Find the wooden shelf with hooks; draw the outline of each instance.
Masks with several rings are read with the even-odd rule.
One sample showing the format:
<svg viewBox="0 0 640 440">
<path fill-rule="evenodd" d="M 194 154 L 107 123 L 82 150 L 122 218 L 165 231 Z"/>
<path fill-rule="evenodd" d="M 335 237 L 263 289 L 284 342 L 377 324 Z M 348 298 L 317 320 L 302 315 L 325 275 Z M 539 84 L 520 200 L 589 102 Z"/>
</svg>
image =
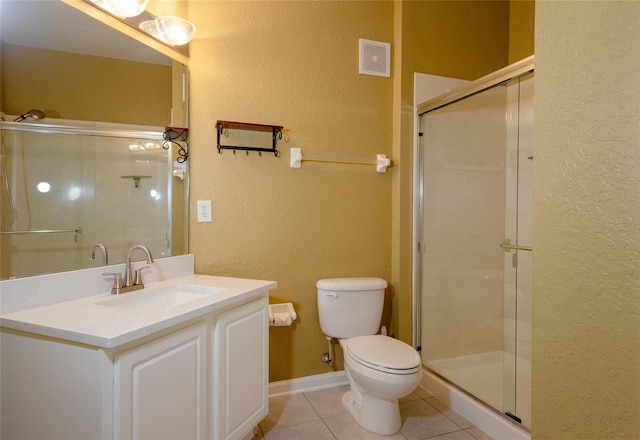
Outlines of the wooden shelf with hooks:
<svg viewBox="0 0 640 440">
<path fill-rule="evenodd" d="M 282 139 L 282 133 L 283 127 L 281 126 L 262 124 L 240 122 L 232 121 L 219 120 L 216 122 L 217 134 L 217 148 L 219 153 L 222 153 L 222 150 L 227 149 L 233 150 L 234 154 L 236 150 L 245 151 L 247 155 L 249 151 L 257 151 L 260 155 L 264 152 L 272 153 L 277 157 L 279 157 L 280 153 L 277 148 L 276 144 L 278 139 Z M 221 145 L 221 134 L 226 130 L 242 130 L 249 131 L 268 132 L 272 133 L 272 147 L 270 148 L 232 145 Z"/>
</svg>

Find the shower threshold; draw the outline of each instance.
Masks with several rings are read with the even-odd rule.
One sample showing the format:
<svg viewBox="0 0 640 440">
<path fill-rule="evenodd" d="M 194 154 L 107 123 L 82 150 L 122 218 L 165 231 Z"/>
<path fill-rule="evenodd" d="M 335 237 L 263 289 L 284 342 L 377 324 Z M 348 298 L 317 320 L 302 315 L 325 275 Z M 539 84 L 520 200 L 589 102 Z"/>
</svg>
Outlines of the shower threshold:
<svg viewBox="0 0 640 440">
<path fill-rule="evenodd" d="M 509 382 L 516 388 L 516 383 L 520 384 L 518 391 L 522 394 L 516 397 L 515 403 L 518 410 L 517 416 L 522 419 L 522 428 L 526 429 L 530 424 L 531 400 L 525 396 L 531 396 L 531 391 L 523 388 L 530 383 L 530 372 L 524 368 L 515 369 L 516 365 L 512 354 L 498 350 L 469 355 L 432 360 L 424 364 L 428 369 L 441 379 L 465 394 L 489 407 L 494 411 L 502 416 L 507 412 L 504 400 L 505 392 L 511 396 L 515 391 L 505 389 L 505 376 L 509 377 Z M 518 359 L 518 366 L 526 363 Z M 514 422 L 512 417 L 510 423 Z"/>
</svg>

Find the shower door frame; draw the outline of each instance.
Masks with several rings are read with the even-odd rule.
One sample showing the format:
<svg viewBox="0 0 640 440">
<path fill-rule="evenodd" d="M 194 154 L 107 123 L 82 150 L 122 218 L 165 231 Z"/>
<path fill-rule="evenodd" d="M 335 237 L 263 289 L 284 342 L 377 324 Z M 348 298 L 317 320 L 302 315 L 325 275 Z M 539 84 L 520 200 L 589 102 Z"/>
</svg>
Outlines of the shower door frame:
<svg viewBox="0 0 640 440">
<path fill-rule="evenodd" d="M 522 77 L 534 72 L 534 64 L 535 58 L 533 55 L 524 59 L 439 96 L 416 105 L 414 117 L 415 124 L 414 128 L 415 132 L 413 158 L 413 169 L 414 173 L 413 186 L 413 198 L 414 202 L 413 217 L 413 271 L 412 284 L 413 296 L 412 300 L 413 310 L 413 346 L 420 350 L 422 346 L 422 286 L 423 282 L 422 271 L 424 247 L 423 226 L 424 214 L 423 187 L 424 183 L 423 168 L 423 152 L 421 146 L 422 138 L 421 127 L 419 122 L 421 116 L 429 112 L 480 93 L 507 81 Z"/>
</svg>

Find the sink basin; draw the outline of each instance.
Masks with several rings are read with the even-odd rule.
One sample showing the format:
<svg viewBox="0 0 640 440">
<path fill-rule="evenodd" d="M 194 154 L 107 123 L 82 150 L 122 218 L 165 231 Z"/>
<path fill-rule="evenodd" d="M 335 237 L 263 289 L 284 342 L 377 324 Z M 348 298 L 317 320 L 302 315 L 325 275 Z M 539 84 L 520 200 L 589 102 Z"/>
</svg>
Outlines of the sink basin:
<svg viewBox="0 0 640 440">
<path fill-rule="evenodd" d="M 157 288 L 146 288 L 133 293 L 126 293 L 114 298 L 96 303 L 100 305 L 130 310 L 140 310 L 138 311 L 165 309 L 192 302 L 223 291 L 227 289 L 217 287 L 183 284 L 175 284 Z"/>
</svg>

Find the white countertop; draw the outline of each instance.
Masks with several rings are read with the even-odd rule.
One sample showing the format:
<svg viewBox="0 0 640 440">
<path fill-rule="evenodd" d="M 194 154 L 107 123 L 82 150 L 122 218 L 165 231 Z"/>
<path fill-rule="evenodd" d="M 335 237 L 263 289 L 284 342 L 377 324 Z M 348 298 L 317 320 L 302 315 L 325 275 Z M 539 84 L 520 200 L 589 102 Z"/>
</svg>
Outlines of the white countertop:
<svg viewBox="0 0 640 440">
<path fill-rule="evenodd" d="M 201 275 L 189 275 L 145 285 L 145 289 L 113 296 L 110 292 L 0 315 L 0 325 L 3 327 L 76 342 L 104 348 L 113 348 L 151 334 L 207 314 L 264 296 L 277 285 L 275 281 L 268 281 Z M 114 298 L 141 298 L 158 287 L 180 284 L 216 287 L 224 290 L 179 305 L 163 308 L 139 309 L 130 309 L 98 304 Z"/>
</svg>

